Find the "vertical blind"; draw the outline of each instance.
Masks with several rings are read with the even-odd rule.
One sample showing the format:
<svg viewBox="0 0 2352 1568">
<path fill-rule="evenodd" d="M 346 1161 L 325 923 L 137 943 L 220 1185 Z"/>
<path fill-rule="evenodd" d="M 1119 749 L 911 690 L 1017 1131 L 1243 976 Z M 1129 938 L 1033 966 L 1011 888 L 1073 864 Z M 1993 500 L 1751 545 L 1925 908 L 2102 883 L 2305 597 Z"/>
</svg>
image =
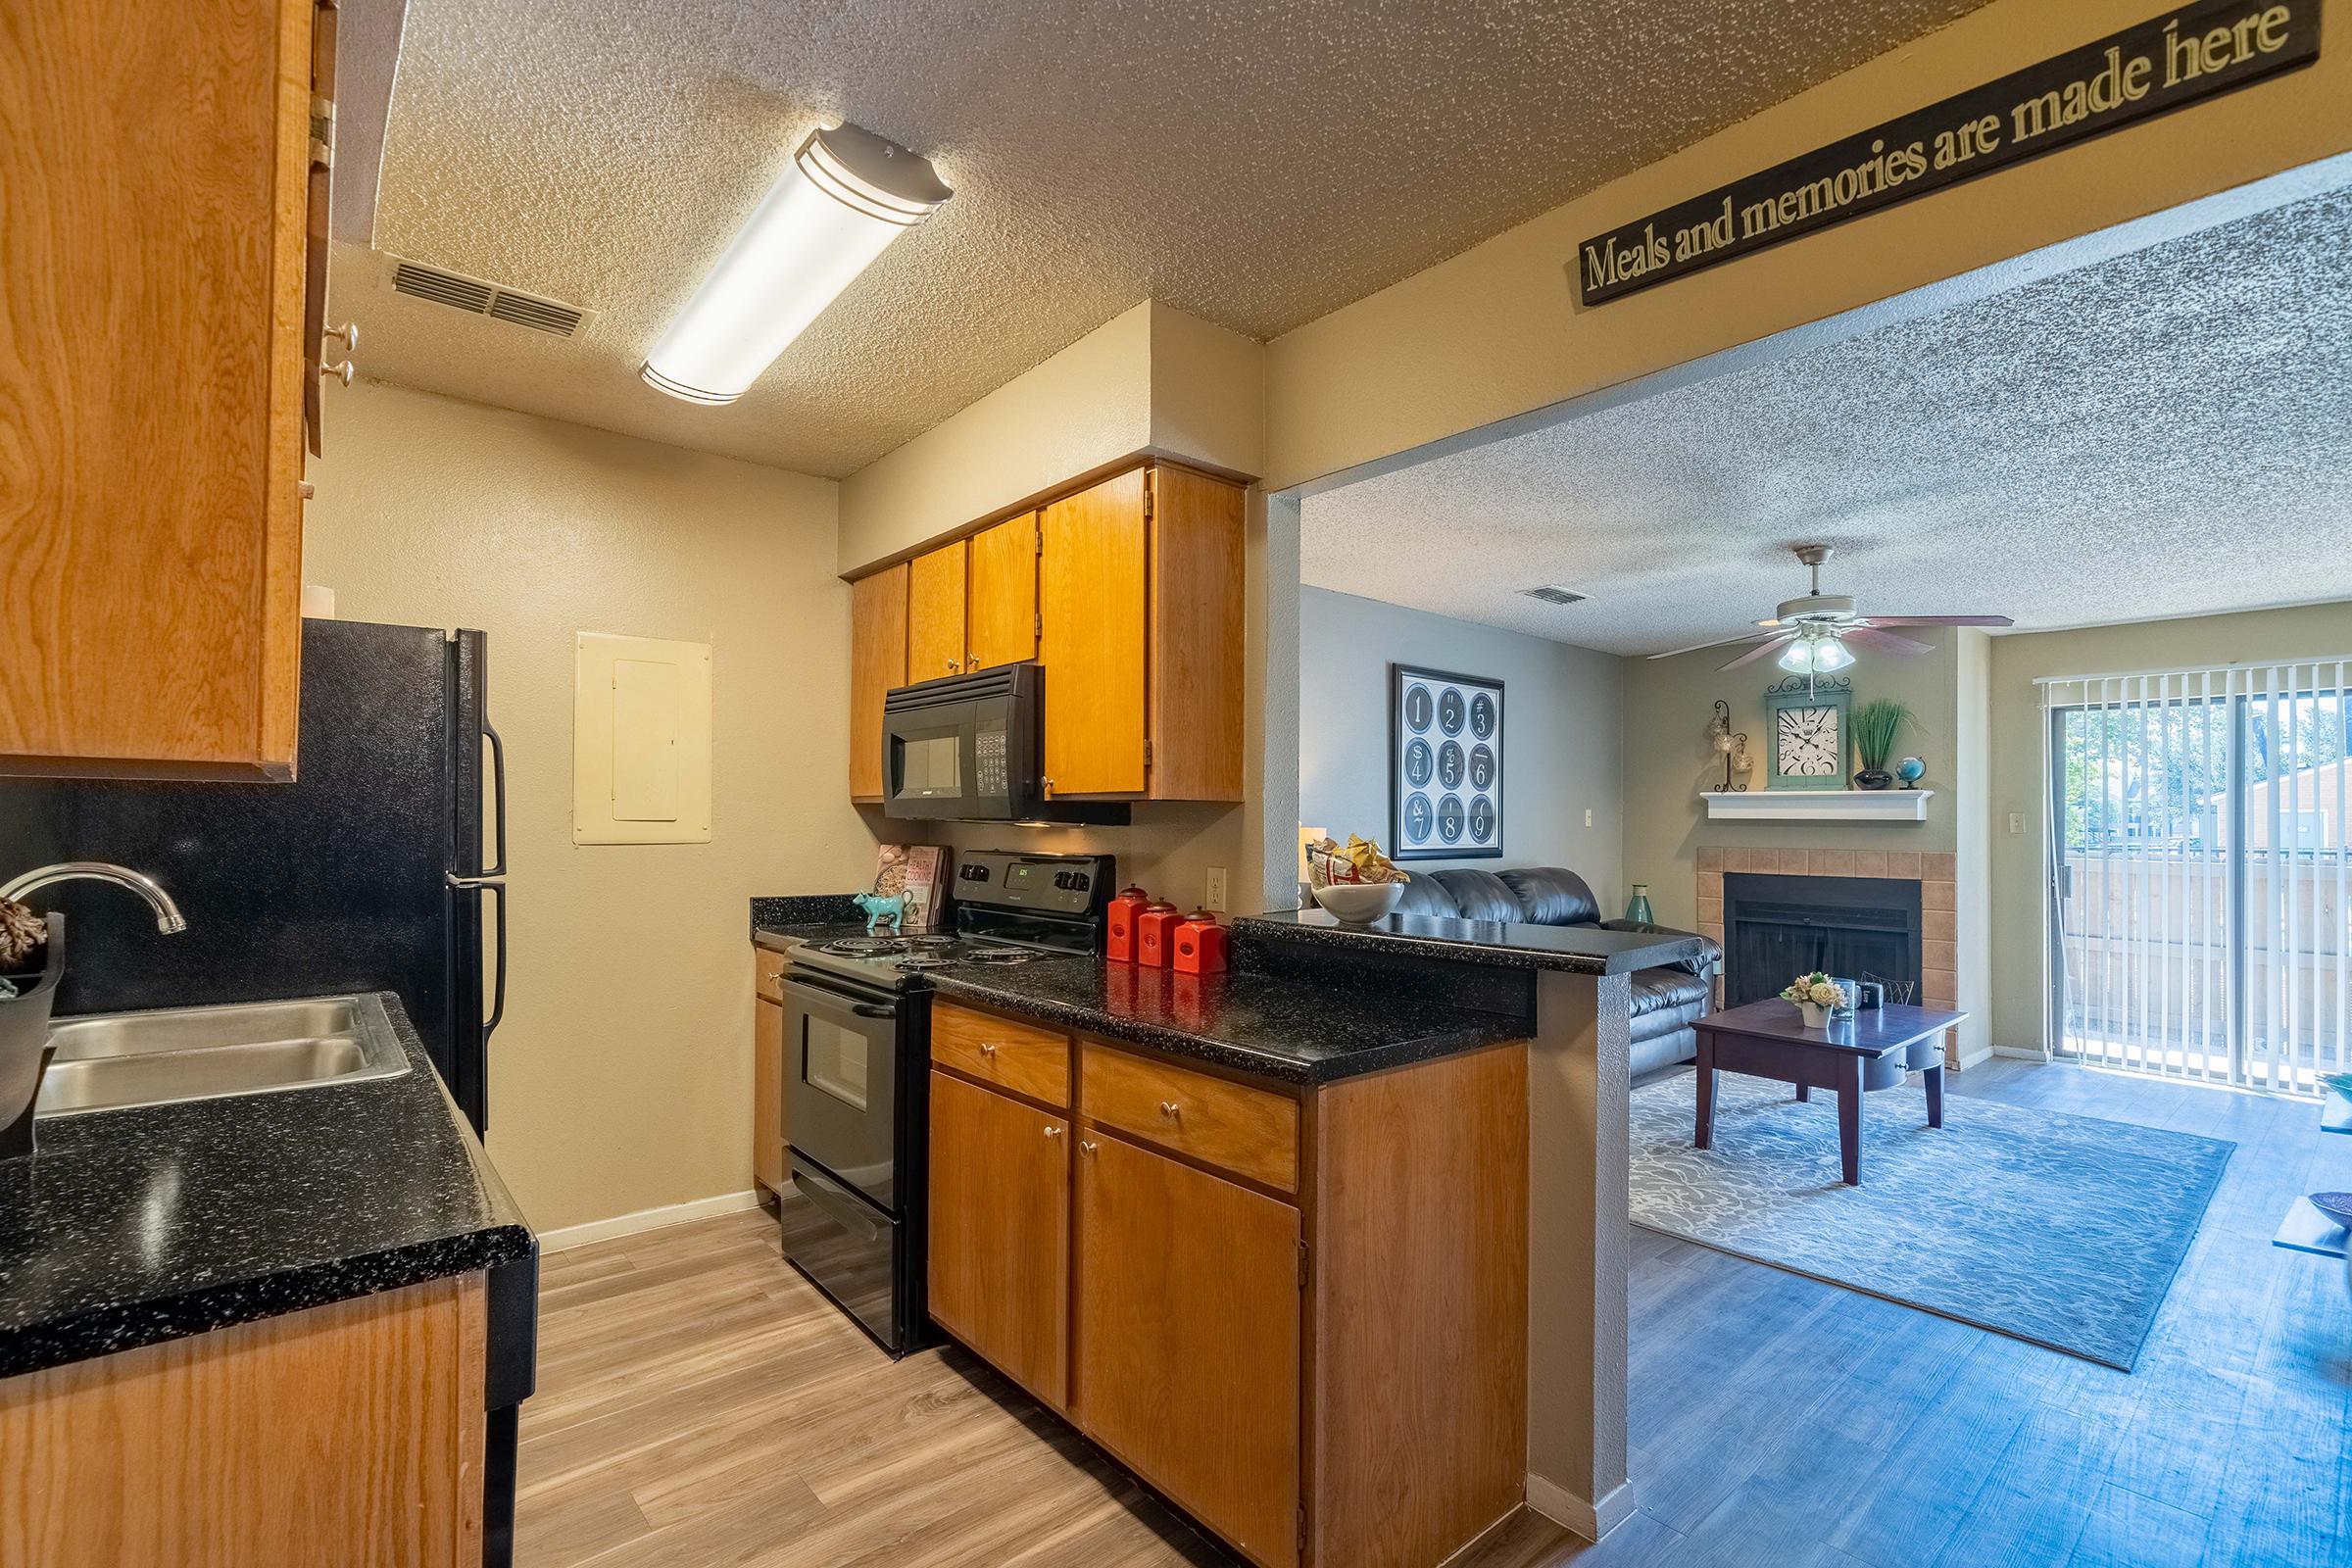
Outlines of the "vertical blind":
<svg viewBox="0 0 2352 1568">
<path fill-rule="evenodd" d="M 2044 1038 L 2059 1055 L 2144 1071 L 2299 1093 L 2314 1093 L 2317 1075 L 2352 1066 L 2352 970 L 2347 969 L 2347 808 L 2352 806 L 2352 719 L 2345 694 L 2352 660 L 2334 660 L 2044 680 L 2051 983 Z"/>
</svg>

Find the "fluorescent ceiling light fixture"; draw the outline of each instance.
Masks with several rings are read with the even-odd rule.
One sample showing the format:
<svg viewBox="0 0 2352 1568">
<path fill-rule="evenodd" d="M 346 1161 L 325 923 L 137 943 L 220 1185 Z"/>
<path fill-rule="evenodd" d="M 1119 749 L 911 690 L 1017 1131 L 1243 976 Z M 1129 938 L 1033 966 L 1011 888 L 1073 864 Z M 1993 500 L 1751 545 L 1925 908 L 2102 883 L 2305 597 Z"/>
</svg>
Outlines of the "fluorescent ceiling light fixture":
<svg viewBox="0 0 2352 1568">
<path fill-rule="evenodd" d="M 953 194 L 925 160 L 870 131 L 845 124 L 812 132 L 692 298 L 646 358 L 640 375 L 657 390 L 687 401 L 720 406 L 735 400 L 899 234 L 922 221 Z"/>
</svg>

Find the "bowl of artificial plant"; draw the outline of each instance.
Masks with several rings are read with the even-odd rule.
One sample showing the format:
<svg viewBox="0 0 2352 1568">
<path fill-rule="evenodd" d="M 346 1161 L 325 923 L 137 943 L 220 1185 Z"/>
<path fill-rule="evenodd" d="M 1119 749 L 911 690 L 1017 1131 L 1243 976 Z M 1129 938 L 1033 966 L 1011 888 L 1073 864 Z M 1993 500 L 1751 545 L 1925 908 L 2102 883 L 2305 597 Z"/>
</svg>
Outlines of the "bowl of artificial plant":
<svg viewBox="0 0 2352 1568">
<path fill-rule="evenodd" d="M 1892 787 L 1896 779 L 1886 766 L 1901 731 L 1907 724 L 1916 727 L 1916 717 L 1908 706 L 1896 700 L 1881 698 L 1857 706 L 1848 721 L 1863 767 L 1851 777 L 1855 787 L 1865 790 L 1886 790 Z"/>
<path fill-rule="evenodd" d="M 64 970 L 64 916 L 53 913 L 43 917 L 10 901 L 0 901 L 0 1160 L 33 1152 L 33 1110 L 51 1053 L 47 1038 L 52 1003 Z"/>
</svg>

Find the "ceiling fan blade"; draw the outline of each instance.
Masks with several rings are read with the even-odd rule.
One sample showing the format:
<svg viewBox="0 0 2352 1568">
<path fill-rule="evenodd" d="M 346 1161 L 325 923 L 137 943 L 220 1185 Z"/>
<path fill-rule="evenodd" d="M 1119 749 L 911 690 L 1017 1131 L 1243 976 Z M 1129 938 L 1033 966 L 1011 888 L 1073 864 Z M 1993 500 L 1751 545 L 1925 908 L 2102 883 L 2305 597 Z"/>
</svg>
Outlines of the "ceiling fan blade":
<svg viewBox="0 0 2352 1568">
<path fill-rule="evenodd" d="M 1648 656 L 1652 660 L 1678 657 L 1682 655 L 1716 648 L 1726 647 L 1760 639 L 1766 640 L 1783 634 L 1776 632 L 1751 632 L 1739 636 L 1716 640 Z"/>
<path fill-rule="evenodd" d="M 1719 672 L 1732 670 L 1742 666 L 1773 651 L 1776 646 L 1784 644 L 1791 639 L 1786 635 L 1777 635 L 1767 639 L 1731 661 L 1717 667 Z"/>
<path fill-rule="evenodd" d="M 1869 626 L 1853 626 L 1840 633 L 1843 640 L 1859 647 L 1880 653 L 1909 656 L 1932 652 L 1931 645 Z"/>
<path fill-rule="evenodd" d="M 2000 615 L 1888 616 L 1874 615 L 1867 617 L 1868 624 L 1875 626 L 2010 626 L 2015 624 L 2011 617 Z"/>
</svg>

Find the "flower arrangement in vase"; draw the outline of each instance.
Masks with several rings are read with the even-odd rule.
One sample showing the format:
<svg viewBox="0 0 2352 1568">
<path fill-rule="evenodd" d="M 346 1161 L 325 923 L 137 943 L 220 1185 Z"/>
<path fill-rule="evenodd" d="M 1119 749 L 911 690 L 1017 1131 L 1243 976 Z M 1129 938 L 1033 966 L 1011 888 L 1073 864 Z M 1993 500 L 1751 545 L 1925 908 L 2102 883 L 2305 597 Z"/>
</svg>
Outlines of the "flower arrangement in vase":
<svg viewBox="0 0 2352 1568">
<path fill-rule="evenodd" d="M 1796 1005 L 1807 1029 L 1825 1029 L 1834 1010 L 1848 1005 L 1851 1000 L 1844 989 L 1826 973 L 1817 971 L 1799 977 L 1782 991 L 1781 997 Z"/>
</svg>

